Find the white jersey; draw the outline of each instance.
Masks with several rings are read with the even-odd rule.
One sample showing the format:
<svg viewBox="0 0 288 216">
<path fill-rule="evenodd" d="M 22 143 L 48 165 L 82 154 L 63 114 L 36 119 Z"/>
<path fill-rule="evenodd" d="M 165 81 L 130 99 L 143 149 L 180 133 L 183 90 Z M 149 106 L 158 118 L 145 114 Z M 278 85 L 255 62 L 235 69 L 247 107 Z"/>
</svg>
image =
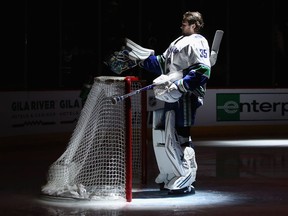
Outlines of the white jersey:
<svg viewBox="0 0 288 216">
<path fill-rule="evenodd" d="M 193 34 L 189 36 L 181 36 L 172 42 L 167 50 L 162 54 L 165 59 L 165 75 L 171 71 L 181 71 L 195 64 L 201 63 L 209 67 L 210 67 L 210 50 L 208 42 L 205 37 L 199 34 Z"/>
</svg>

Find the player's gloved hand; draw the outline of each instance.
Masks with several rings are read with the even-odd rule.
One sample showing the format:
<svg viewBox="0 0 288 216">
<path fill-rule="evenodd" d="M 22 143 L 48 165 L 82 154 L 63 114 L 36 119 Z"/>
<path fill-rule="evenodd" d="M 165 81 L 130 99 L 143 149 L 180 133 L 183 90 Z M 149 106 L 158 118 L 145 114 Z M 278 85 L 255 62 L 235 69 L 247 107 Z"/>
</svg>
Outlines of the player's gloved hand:
<svg viewBox="0 0 288 216">
<path fill-rule="evenodd" d="M 157 78 L 153 80 L 153 85 L 158 85 L 156 86 L 161 85 L 167 86 L 168 84 L 168 87 L 171 83 L 169 76 L 167 75 L 161 74 L 163 75 L 158 76 Z"/>
<path fill-rule="evenodd" d="M 165 84 L 156 85 L 153 89 L 155 97 L 156 98 L 160 100 L 165 102 L 172 103 L 177 102 L 182 95 L 182 94 L 179 90 L 176 84 L 171 82 L 172 81 L 166 81 Z"/>
<path fill-rule="evenodd" d="M 180 79 L 174 82 L 178 88 L 179 91 L 183 93 L 188 91 L 185 85 L 184 84 L 184 80 L 182 79 Z"/>
</svg>

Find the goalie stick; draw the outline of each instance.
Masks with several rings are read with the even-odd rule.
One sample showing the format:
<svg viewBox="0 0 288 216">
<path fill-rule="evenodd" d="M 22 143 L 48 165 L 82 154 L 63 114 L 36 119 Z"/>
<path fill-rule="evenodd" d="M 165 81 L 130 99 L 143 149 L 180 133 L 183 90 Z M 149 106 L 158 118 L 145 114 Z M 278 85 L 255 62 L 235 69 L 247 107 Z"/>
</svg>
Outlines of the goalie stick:
<svg viewBox="0 0 288 216">
<path fill-rule="evenodd" d="M 146 91 L 153 88 L 156 85 L 152 84 L 147 86 L 146 86 L 137 90 L 131 92 L 123 95 L 121 96 L 116 96 L 111 98 L 112 105 L 113 104 L 117 104 L 117 103 L 122 101 L 129 97 L 140 93 L 144 91 Z"/>
<path fill-rule="evenodd" d="M 217 60 L 217 58 L 220 46 L 224 32 L 223 30 L 217 30 L 215 33 L 211 49 L 210 56 L 210 61 L 211 67 L 214 66 Z"/>
<path fill-rule="evenodd" d="M 210 61 L 211 67 L 215 65 L 219 51 L 220 45 L 223 37 L 224 31 L 222 30 L 216 30 L 212 44 L 211 48 L 210 57 Z M 127 98 L 140 93 L 151 89 L 155 86 L 154 84 L 150 84 L 150 85 L 144 87 L 121 96 L 116 96 L 111 98 L 111 100 L 112 104 L 116 104 L 126 99 Z"/>
</svg>

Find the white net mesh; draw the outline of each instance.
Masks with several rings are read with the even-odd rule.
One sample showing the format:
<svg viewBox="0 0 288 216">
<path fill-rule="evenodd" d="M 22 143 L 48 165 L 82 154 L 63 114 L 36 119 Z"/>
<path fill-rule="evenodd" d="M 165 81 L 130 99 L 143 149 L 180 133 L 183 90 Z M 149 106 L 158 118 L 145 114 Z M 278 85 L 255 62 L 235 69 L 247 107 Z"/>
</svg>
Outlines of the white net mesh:
<svg viewBox="0 0 288 216">
<path fill-rule="evenodd" d="M 42 193 L 48 195 L 74 198 L 99 200 L 110 199 L 126 199 L 126 195 L 127 172 L 126 162 L 127 158 L 126 150 L 127 140 L 126 134 L 127 124 L 127 114 L 125 111 L 125 103 L 121 102 L 114 105 L 111 102 L 111 96 L 125 94 L 125 82 L 123 77 L 97 77 L 95 81 L 85 103 L 76 126 L 71 137 L 66 150 L 49 168 L 47 180 L 47 184 L 42 187 Z M 143 165 L 142 162 L 143 157 L 142 148 L 143 125 L 142 118 L 143 106 L 141 106 L 141 94 L 131 97 L 132 111 L 132 160 L 133 182 L 141 182 Z M 132 81 L 131 90 L 135 90 L 141 88 L 141 82 L 137 81 Z"/>
</svg>

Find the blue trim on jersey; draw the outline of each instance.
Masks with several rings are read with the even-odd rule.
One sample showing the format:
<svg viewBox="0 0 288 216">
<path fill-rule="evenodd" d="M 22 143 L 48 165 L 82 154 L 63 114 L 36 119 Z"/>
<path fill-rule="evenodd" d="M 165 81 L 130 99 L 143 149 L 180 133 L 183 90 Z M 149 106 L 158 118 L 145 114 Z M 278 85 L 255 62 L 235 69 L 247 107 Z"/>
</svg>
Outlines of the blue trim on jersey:
<svg viewBox="0 0 288 216">
<path fill-rule="evenodd" d="M 206 90 L 206 84 L 209 78 L 206 76 L 206 72 L 210 72 L 210 68 L 202 65 L 203 64 L 199 64 L 192 66 L 185 70 L 183 70 L 183 79 L 176 81 L 175 83 L 178 87 L 181 92 L 191 92 L 195 95 L 197 96 L 204 97 Z"/>
<path fill-rule="evenodd" d="M 151 55 L 146 59 L 144 61 L 142 65 L 143 68 L 148 71 L 154 74 L 154 75 L 161 76 L 159 75 L 163 74 L 163 65 L 165 60 L 160 56 Z"/>
<path fill-rule="evenodd" d="M 203 97 L 205 93 L 205 84 L 207 83 L 208 79 L 207 77 L 192 70 L 183 78 L 183 86 L 187 92 L 194 92 L 196 96 L 200 96 Z"/>
</svg>

